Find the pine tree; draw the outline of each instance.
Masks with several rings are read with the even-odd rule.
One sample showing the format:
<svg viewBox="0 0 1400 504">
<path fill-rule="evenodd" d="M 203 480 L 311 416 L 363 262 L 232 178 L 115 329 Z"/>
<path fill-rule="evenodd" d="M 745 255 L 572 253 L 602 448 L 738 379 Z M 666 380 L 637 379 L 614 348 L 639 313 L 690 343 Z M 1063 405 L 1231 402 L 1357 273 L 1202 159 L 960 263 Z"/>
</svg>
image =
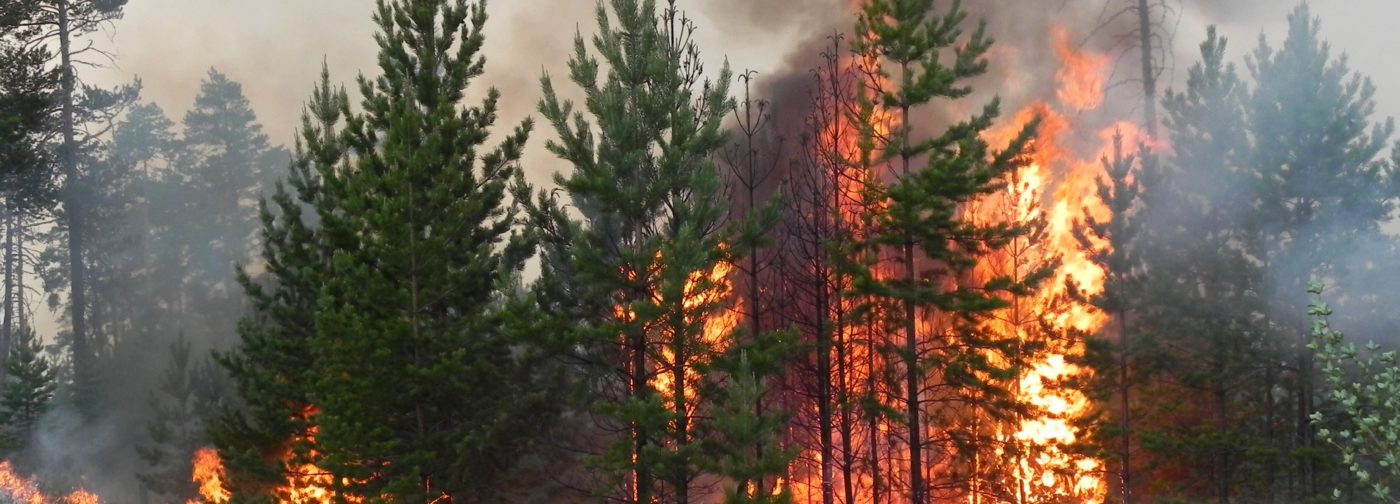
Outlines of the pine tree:
<svg viewBox="0 0 1400 504">
<path fill-rule="evenodd" d="M 271 160 L 272 148 L 242 91 L 242 86 L 212 68 L 201 84 L 194 105 L 183 117 L 182 158 L 176 164 L 176 177 L 188 193 L 187 207 L 179 210 L 206 221 L 188 223 L 180 233 L 185 236 L 190 248 L 201 247 L 205 252 L 186 251 L 191 260 L 209 261 L 190 264 L 191 284 L 207 289 L 228 289 L 222 283 L 232 281 L 232 264 L 245 261 L 252 244 L 256 213 L 243 202 L 256 198 L 260 190 L 258 183 L 266 165 L 281 162 Z"/>
<path fill-rule="evenodd" d="M 784 504 L 792 502 L 792 493 L 788 487 L 766 488 L 762 483 L 765 479 L 785 473 L 794 455 L 789 448 L 783 447 L 778 436 L 787 420 L 784 412 L 773 408 L 757 409 L 753 406 L 763 400 L 767 392 L 764 382 L 780 371 L 793 351 L 781 339 L 751 341 L 733 350 L 717 362 L 717 368 L 722 369 L 729 380 L 723 387 L 711 392 L 716 395 L 712 416 L 713 441 L 710 448 L 715 453 L 706 455 L 712 465 L 708 469 L 725 478 L 731 484 L 724 491 L 724 503 L 729 504 Z M 782 338 L 784 333 L 764 333 L 759 337 Z"/>
<path fill-rule="evenodd" d="M 740 470 L 750 486 L 734 489 L 735 498 L 749 498 L 775 475 L 774 445 L 755 450 L 755 442 L 771 438 L 743 427 L 773 428 L 771 413 L 754 415 L 752 397 L 745 397 L 747 416 L 740 418 L 733 403 L 734 438 L 713 438 L 712 412 L 730 374 L 755 372 L 721 365 L 735 345 L 728 270 L 764 231 L 763 222 L 744 219 L 731 228 L 725 225 L 726 208 L 718 169 L 712 159 L 726 142 L 720 126 L 734 106 L 728 95 L 730 73 L 726 67 L 714 81 L 706 78 L 691 24 L 673 4 L 616 0 L 597 7 L 598 33 L 592 39 L 598 58 L 590 54 L 582 34 L 576 38 L 569 77 L 589 98 L 580 112 L 570 101 L 560 99 L 549 75 L 542 79 L 545 95 L 539 109 L 559 135 L 547 147 L 574 169 L 554 177 L 567 194 L 567 203 L 542 192 L 529 211 L 544 246 L 544 276 L 536 290 L 550 313 L 576 324 L 571 333 L 593 373 L 589 393 L 605 405 L 598 408 L 618 434 L 608 438 L 609 448 L 593 461 L 612 479 L 600 493 L 627 502 L 651 502 L 656 499 L 685 503 L 698 496 L 700 479 L 716 470 L 710 450 L 743 450 L 764 461 L 758 470 Z M 781 338 L 753 335 L 750 357 L 780 354 Z M 579 211 L 578 218 L 563 210 L 566 203 Z M 762 373 L 742 379 L 762 381 Z"/>
<path fill-rule="evenodd" d="M 6 376 L 0 390 L 0 425 L 3 429 L 4 450 L 11 453 L 21 450 L 25 447 L 36 422 L 49 408 L 56 389 L 55 372 L 51 363 L 42 353 L 42 348 L 33 330 L 24 326 L 17 328 L 15 343 L 6 362 Z"/>
<path fill-rule="evenodd" d="M 182 501 L 194 497 L 195 489 L 190 479 L 193 453 L 205 444 L 203 425 L 204 419 L 200 415 L 199 398 L 196 392 L 195 367 L 191 361 L 191 346 L 182 334 L 169 346 L 170 360 L 161 377 L 155 393 L 150 394 L 149 402 L 154 416 L 147 424 L 148 442 L 136 447 L 137 452 L 148 468 L 137 475 L 143 486 L 157 496 L 170 501 Z"/>
<path fill-rule="evenodd" d="M 132 392 L 154 384 L 156 371 L 131 373 L 138 386 L 107 384 L 105 378 L 118 375 L 134 359 L 159 352 L 169 335 L 177 331 L 164 311 L 168 297 L 161 296 L 169 276 L 157 266 L 152 241 L 151 196 L 157 184 L 154 171 L 164 168 L 172 148 L 172 124 L 157 106 L 146 104 L 133 107 L 113 128 L 111 139 L 103 144 L 101 157 L 89 161 L 86 178 L 89 231 L 85 258 L 91 292 L 88 309 L 96 371 L 105 381 L 96 386 L 110 402 L 142 401 L 144 392 Z"/>
<path fill-rule="evenodd" d="M 380 76 L 359 78 L 363 112 L 348 116 L 342 138 L 352 155 L 346 163 L 319 173 L 320 197 L 314 203 L 321 227 L 318 233 L 330 254 L 329 267 L 321 273 L 311 344 L 315 373 L 308 396 L 318 409 L 316 447 L 324 456 L 319 465 L 333 476 L 339 494 L 385 496 L 404 501 L 426 501 L 441 496 L 465 500 L 489 490 L 494 473 L 471 470 L 508 468 L 514 443 L 534 430 L 530 384 L 501 318 L 509 287 L 531 244 L 511 232 L 517 220 L 506 198 L 508 184 L 524 184 L 517 160 L 532 124 L 527 119 L 492 150 L 481 152 L 496 118 L 499 93 L 490 89 L 481 105 L 465 108 L 460 105 L 471 82 L 483 73 L 482 48 L 487 17 L 484 3 L 405 0 L 379 3 L 374 18 L 379 28 Z"/>
<path fill-rule="evenodd" d="M 185 326 L 196 327 L 219 346 L 229 337 L 241 308 L 234 294 L 234 265 L 246 262 L 257 241 L 255 234 L 257 210 L 246 202 L 256 200 L 262 189 L 259 185 L 269 167 L 285 163 L 285 154 L 280 149 L 271 147 L 239 84 L 212 68 L 202 84 L 194 105 L 182 119 L 183 133 L 178 158 L 168 179 L 174 198 L 166 202 L 161 241 L 180 252 L 180 266 L 186 276 L 178 306 L 185 314 Z"/>
<path fill-rule="evenodd" d="M 23 8 L 34 8 L 33 3 L 15 2 L 0 20 L 0 61 L 6 62 L 0 69 L 0 194 L 4 201 L 3 224 L 5 234 L 3 254 L 3 320 L 0 329 L 0 368 L 7 356 L 21 312 L 19 278 L 23 273 L 21 254 L 23 228 L 34 214 L 51 203 L 55 196 L 52 185 L 51 157 L 43 144 L 44 134 L 52 128 L 52 116 L 50 112 L 58 83 L 57 74 L 43 68 L 49 54 L 41 47 L 27 48 L 21 41 L 30 35 L 30 30 L 21 28 L 16 23 L 25 18 Z"/>
<path fill-rule="evenodd" d="M 865 189 L 872 208 L 883 207 L 873 218 L 873 230 L 858 244 L 865 262 L 856 268 L 855 292 L 871 299 L 865 310 L 872 313 L 883 308 L 882 322 L 899 337 L 890 344 L 901 382 L 892 383 L 907 449 L 906 485 L 911 503 L 924 504 L 929 493 L 927 453 L 949 453 L 929 445 L 926 428 L 941 423 L 925 416 L 933 401 L 948 400 L 929 393 L 935 379 L 961 392 L 996 387 L 975 377 L 987 361 L 976 354 L 995 347 L 971 323 L 1003 304 L 995 295 L 1011 286 L 1006 278 L 990 279 L 980 285 L 956 285 L 955 279 L 975 265 L 977 256 L 1000 247 L 1020 231 L 1013 225 L 976 225 L 958 219 L 961 205 L 997 190 L 1035 126 L 1029 124 L 1005 150 L 995 153 L 980 136 L 998 116 L 998 101 L 993 101 L 973 116 L 927 138 L 914 138 L 911 112 L 935 99 L 957 100 L 971 93 L 966 81 L 986 72 L 985 54 L 992 44 L 983 24 L 963 40 L 966 13 L 956 1 L 943 12 L 935 12 L 932 1 L 872 0 L 861 7 L 856 28 L 856 51 L 879 62 L 870 69 L 869 86 L 876 90 L 871 105 L 889 113 L 894 126 L 881 150 L 882 160 L 892 165 L 889 183 L 874 177 Z M 919 320 L 936 315 L 950 322 L 959 344 L 943 345 Z M 877 273 L 879 258 L 885 254 L 894 256 L 898 270 L 887 276 Z M 878 124 L 864 117 L 862 138 L 879 138 Z M 956 49 L 952 62 L 944 61 L 944 51 Z"/>
<path fill-rule="evenodd" d="M 1317 384 L 1311 354 L 1304 349 L 1309 334 L 1301 314 L 1305 312 L 1307 282 L 1313 278 L 1346 278 L 1349 265 L 1332 259 L 1378 232 L 1393 210 L 1397 191 L 1379 157 L 1395 129 L 1392 120 L 1379 124 L 1372 123 L 1375 89 L 1369 80 L 1350 70 L 1345 57 L 1332 58 L 1330 45 L 1320 38 L 1320 23 L 1303 3 L 1288 15 L 1289 32 L 1278 51 L 1262 41 L 1248 59 L 1250 71 L 1257 84 L 1246 106 L 1253 145 L 1250 171 L 1257 187 L 1249 218 L 1261 239 L 1251 243 L 1250 254 L 1264 264 L 1271 330 L 1281 337 L 1270 344 L 1288 345 L 1292 371 L 1286 375 L 1292 406 L 1289 418 L 1291 443 L 1287 447 L 1292 462 L 1293 498 L 1302 499 L 1320 494 L 1330 456 L 1319 452 L 1315 443 L 1316 433 L 1307 418 L 1318 406 L 1315 397 Z"/>
<path fill-rule="evenodd" d="M 1091 299 L 1092 304 L 1112 317 L 1109 333 L 1117 336 L 1111 343 L 1111 362 L 1098 371 L 1113 388 L 1112 398 L 1116 427 L 1110 436 L 1118 446 L 1103 447 L 1117 466 L 1116 489 L 1122 504 L 1130 504 L 1133 500 L 1133 440 L 1132 375 L 1134 327 L 1142 279 L 1141 238 L 1143 223 L 1141 197 L 1143 172 L 1154 171 L 1157 162 L 1145 143 L 1140 145 L 1137 156 L 1124 153 L 1121 131 L 1114 136 L 1112 157 L 1105 156 L 1101 160 L 1105 175 L 1097 181 L 1098 196 L 1108 209 L 1106 222 L 1087 211 L 1084 217 L 1085 226 L 1076 232 L 1076 238 L 1084 250 L 1090 251 L 1090 259 L 1105 272 L 1103 292 Z M 1095 247 L 1094 241 L 1107 246 Z"/>
<path fill-rule="evenodd" d="M 130 88 L 119 89 L 114 93 L 95 88 L 78 85 L 77 70 L 79 56 L 89 50 L 75 39 L 99 29 L 109 22 L 121 17 L 126 0 L 59 0 L 51 2 L 36 2 L 28 9 L 17 10 L 27 16 L 23 22 L 36 29 L 30 32 L 26 43 L 35 46 L 47 43 L 57 46 L 55 73 L 58 77 L 56 136 L 60 138 L 55 157 L 63 181 L 61 192 L 63 207 L 61 217 L 67 243 L 66 273 L 69 295 L 69 322 L 71 326 L 71 350 L 76 403 L 84 414 L 92 414 L 95 395 L 94 355 L 90 343 L 86 317 L 88 285 L 84 257 L 87 212 L 83 204 L 87 190 L 82 181 L 84 153 L 92 147 L 97 138 L 82 131 L 82 121 L 97 121 L 114 116 L 120 104 L 128 102 L 134 94 Z"/>
<path fill-rule="evenodd" d="M 237 326 L 241 344 L 229 353 L 216 355 L 216 360 L 228 371 L 243 402 L 242 409 L 225 412 L 210 424 L 210 436 L 229 470 L 230 489 L 239 496 L 267 495 L 290 474 L 312 460 L 306 441 L 313 426 L 309 417 L 313 407 L 307 389 L 316 376 L 310 341 L 315 332 L 314 317 L 323 277 L 329 268 L 330 250 L 321 237 L 315 208 L 322 196 L 320 175 L 342 166 L 348 153 L 341 130 L 350 105 L 345 90 L 331 86 L 329 73 L 324 69 L 303 115 L 293 162 L 289 166 L 286 181 L 277 183 L 271 195 L 261 200 L 260 211 L 263 274 L 255 276 L 240 267 L 237 278 L 250 302 L 253 312 Z"/>
<path fill-rule="evenodd" d="M 1250 193 L 1246 173 L 1250 147 L 1245 127 L 1244 101 L 1249 93 L 1232 65 L 1225 61 L 1226 41 L 1211 28 L 1200 48 L 1201 60 L 1190 68 L 1184 91 L 1167 91 L 1163 104 L 1166 131 L 1173 153 L 1161 163 L 1151 156 L 1143 158 L 1139 181 L 1142 204 L 1136 252 L 1147 274 L 1136 285 L 1139 302 L 1128 315 L 1138 328 L 1129 331 L 1129 366 L 1136 372 L 1118 387 L 1136 387 L 1143 400 L 1136 422 L 1121 442 L 1138 442 L 1146 453 L 1137 480 L 1141 483 L 1178 470 L 1201 484 L 1178 486 L 1167 495 L 1182 498 L 1227 498 L 1232 495 L 1268 495 L 1277 454 L 1271 445 L 1272 361 L 1261 325 L 1253 322 L 1263 309 L 1258 296 L 1263 276 L 1240 245 L 1255 240 L 1245 218 Z M 1146 491 L 1147 486 L 1132 484 L 1130 491 Z"/>
<path fill-rule="evenodd" d="M 138 357 L 158 353 L 168 336 L 179 332 L 173 310 L 177 307 L 181 268 L 172 260 L 175 252 L 166 250 L 160 231 L 170 223 L 169 196 L 175 191 L 159 176 L 172 165 L 179 151 L 172 123 L 156 104 L 142 104 L 132 108 L 113 130 L 107 160 L 92 167 L 91 219 L 94 229 L 88 254 L 93 288 L 92 324 L 95 341 L 104 342 L 108 359 L 102 360 L 103 374 L 115 372 Z M 124 401 L 139 401 L 145 398 L 126 396 L 132 387 L 103 388 L 106 396 Z M 153 384 L 156 372 L 140 373 L 140 377 Z"/>
</svg>

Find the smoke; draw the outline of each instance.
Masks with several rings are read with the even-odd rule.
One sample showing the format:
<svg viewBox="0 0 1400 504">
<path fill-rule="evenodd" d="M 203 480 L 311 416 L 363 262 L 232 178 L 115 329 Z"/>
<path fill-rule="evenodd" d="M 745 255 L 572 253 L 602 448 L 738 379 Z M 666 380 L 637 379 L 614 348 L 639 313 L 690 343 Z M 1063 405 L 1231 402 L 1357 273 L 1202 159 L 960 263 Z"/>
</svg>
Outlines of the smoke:
<svg viewBox="0 0 1400 504">
<path fill-rule="evenodd" d="M 187 0 L 143 0 L 129 3 L 125 17 L 92 41 L 115 56 L 105 67 L 81 70 L 85 82 L 111 86 L 139 77 L 144 85 L 143 100 L 160 104 L 176 123 L 194 100 L 201 80 L 212 66 L 240 83 L 274 145 L 290 145 L 304 104 L 323 64 L 355 97 L 354 77 L 376 73 L 371 0 L 244 0 L 237 2 L 191 2 Z M 1125 0 L 981 0 L 962 2 L 970 10 L 969 31 L 980 19 L 998 42 L 989 55 L 989 73 L 972 83 L 977 92 L 951 105 L 922 109 L 913 121 L 917 128 L 935 128 L 966 117 L 999 96 L 1004 120 L 1034 100 L 1053 96 L 1055 73 L 1062 63 L 1053 46 L 1052 26 L 1064 26 L 1074 47 L 1110 56 L 1110 101 L 1098 117 L 1080 117 L 1082 137 L 1070 140 L 1086 150 L 1102 141 L 1094 134 L 1112 118 L 1134 118 L 1142 103 L 1135 90 L 1136 54 L 1122 50 L 1130 19 L 1111 15 L 1126 5 Z M 697 38 L 712 76 L 725 61 L 736 71 L 756 70 L 755 96 L 770 100 L 777 133 L 791 147 L 811 104 L 812 75 L 835 33 L 849 37 L 854 21 L 849 0 L 698 0 L 678 2 L 698 22 Z M 108 374 L 122 393 L 108 399 L 114 422 L 84 426 L 71 411 L 52 411 L 35 436 L 35 464 L 46 475 L 86 474 L 82 484 L 118 502 L 135 501 L 133 445 L 144 441 L 147 400 L 157 375 L 169 362 L 165 345 L 155 343 L 122 359 L 122 369 Z M 533 114 L 540 95 L 538 78 L 547 72 L 563 83 L 576 32 L 592 36 L 594 0 L 491 0 L 486 36 L 486 73 L 471 91 L 479 98 L 490 85 L 503 91 L 497 134 Z M 1391 0 L 1350 0 L 1346 2 L 1319 2 L 1315 9 L 1336 46 L 1346 48 L 1355 67 L 1371 73 L 1380 88 L 1378 116 L 1397 115 L 1400 89 L 1400 69 L 1390 64 L 1389 44 L 1364 38 L 1394 31 L 1383 24 L 1400 12 Z M 1207 25 L 1218 24 L 1233 38 L 1232 58 L 1241 59 L 1261 29 L 1278 41 L 1288 3 L 1275 0 L 1180 0 L 1181 24 L 1167 28 L 1175 33 L 1174 60 L 1188 66 Z M 542 148 L 552 133 L 538 123 L 523 164 L 531 180 L 546 184 L 550 174 L 567 168 Z M 1387 244 L 1366 243 L 1345 260 L 1359 264 L 1375 264 L 1390 249 Z M 57 315 L 41 313 L 36 325 L 43 336 L 60 333 Z M 1185 72 L 1170 67 L 1158 89 L 1183 88 Z M 197 357 L 214 345 L 209 334 L 189 331 Z M 566 97 L 578 98 L 571 85 L 560 85 Z M 1382 275 L 1364 275 L 1375 283 Z"/>
<path fill-rule="evenodd" d="M 131 457 L 115 452 L 114 447 L 129 446 L 129 433 L 118 424 L 86 422 L 79 413 L 68 408 L 55 408 L 39 418 L 26 451 L 28 458 L 23 465 L 44 476 L 46 486 L 67 491 L 81 488 L 102 496 L 128 496 L 121 501 L 137 502 L 135 497 L 139 491 L 131 473 Z"/>
</svg>

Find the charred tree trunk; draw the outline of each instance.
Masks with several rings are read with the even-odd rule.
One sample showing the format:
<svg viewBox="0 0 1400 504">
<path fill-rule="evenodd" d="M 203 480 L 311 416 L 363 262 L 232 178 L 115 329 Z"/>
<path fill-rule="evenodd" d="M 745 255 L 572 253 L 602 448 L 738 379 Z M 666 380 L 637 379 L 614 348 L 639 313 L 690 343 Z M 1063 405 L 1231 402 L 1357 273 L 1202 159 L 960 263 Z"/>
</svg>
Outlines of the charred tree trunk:
<svg viewBox="0 0 1400 504">
<path fill-rule="evenodd" d="M 819 422 L 821 462 L 820 469 L 822 504 L 834 504 L 834 490 L 832 465 L 834 460 L 832 398 L 832 373 L 831 356 L 833 339 L 830 327 L 825 323 L 828 314 L 832 312 L 827 280 L 824 273 L 819 277 L 821 281 L 817 291 L 817 322 L 816 377 L 818 385 L 818 397 L 817 402 Z M 825 271 L 824 263 L 819 254 L 817 265 L 819 271 Z M 825 242 L 826 237 L 819 233 L 816 237 L 818 242 Z"/>
</svg>

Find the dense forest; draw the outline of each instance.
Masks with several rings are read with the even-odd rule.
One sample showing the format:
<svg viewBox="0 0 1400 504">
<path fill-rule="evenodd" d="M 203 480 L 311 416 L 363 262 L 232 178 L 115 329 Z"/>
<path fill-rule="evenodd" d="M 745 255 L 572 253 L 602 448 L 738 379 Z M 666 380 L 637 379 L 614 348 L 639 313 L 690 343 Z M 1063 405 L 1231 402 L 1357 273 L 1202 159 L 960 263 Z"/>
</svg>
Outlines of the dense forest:
<svg viewBox="0 0 1400 504">
<path fill-rule="evenodd" d="M 370 9 L 377 66 L 348 74 L 323 63 L 285 146 L 265 131 L 240 81 L 210 67 L 185 113 L 173 117 L 146 94 L 140 77 L 118 87 L 91 84 L 90 73 L 122 58 L 91 41 L 122 29 L 127 0 L 0 0 L 0 503 L 179 503 L 546 502 L 844 504 L 1400 502 L 1400 310 L 1389 289 L 1400 284 L 1400 147 L 1392 120 L 1377 114 L 1377 86 L 1325 37 L 1323 22 L 1306 3 L 1279 5 L 1264 14 L 1288 21 L 1282 38 L 1183 25 L 1200 1 L 1076 0 L 1094 23 L 1062 24 L 1043 6 L 1006 1 L 838 0 L 840 29 L 808 34 L 777 75 L 734 68 L 703 45 L 706 23 L 681 0 L 603 0 L 574 33 L 571 53 L 529 55 L 550 63 L 528 89 L 486 87 L 493 7 L 484 0 L 377 0 Z M 507 115 L 502 93 L 529 96 L 533 114 Z M 1198 49 L 1184 62 L 1173 56 L 1178 37 Z"/>
</svg>

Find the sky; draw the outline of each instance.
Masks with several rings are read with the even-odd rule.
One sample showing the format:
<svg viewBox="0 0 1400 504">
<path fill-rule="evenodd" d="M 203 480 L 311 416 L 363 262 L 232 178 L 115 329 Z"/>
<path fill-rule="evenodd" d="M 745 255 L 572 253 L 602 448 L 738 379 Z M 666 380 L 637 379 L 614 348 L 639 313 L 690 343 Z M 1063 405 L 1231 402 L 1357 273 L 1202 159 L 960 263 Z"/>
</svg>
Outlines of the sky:
<svg viewBox="0 0 1400 504">
<path fill-rule="evenodd" d="M 130 0 L 125 17 L 95 40 L 116 55 L 111 65 L 86 72 L 88 82 L 110 85 L 140 76 L 144 85 L 144 97 L 161 105 L 176 122 L 193 101 L 201 80 L 212 67 L 240 82 L 273 143 L 289 144 L 303 103 L 324 61 L 334 80 L 351 86 L 358 72 L 374 75 L 373 0 Z M 563 77 L 575 34 L 581 29 L 587 37 L 594 31 L 594 0 L 494 0 L 489 2 L 486 35 L 487 70 L 482 82 L 503 91 L 501 123 L 512 124 L 531 113 L 540 95 L 538 80 L 543 71 Z M 726 59 L 735 71 L 754 70 L 762 77 L 784 71 L 794 46 L 812 34 L 848 29 L 847 0 L 680 0 L 679 5 L 694 17 L 699 28 L 695 36 L 709 62 L 711 76 Z M 1400 35 L 1390 23 L 1400 11 L 1400 3 L 1393 0 L 1313 0 L 1313 11 L 1323 19 L 1323 36 L 1349 55 L 1353 67 L 1370 76 L 1378 86 L 1378 116 L 1400 116 L 1400 66 L 1393 65 L 1393 51 L 1400 46 Z M 1237 59 L 1254 46 L 1261 31 L 1277 44 L 1283 33 L 1286 12 L 1296 3 L 1292 0 L 1165 0 L 1183 12 L 1176 36 L 1177 58 L 1165 81 L 1180 86 L 1207 24 L 1216 24 L 1231 41 L 1231 56 Z M 1020 3 L 1078 4 L 1085 13 L 1114 0 L 970 0 L 991 16 L 1016 12 Z M 527 163 L 526 170 L 537 176 L 554 170 Z M 535 165 L 554 164 L 531 154 Z M 537 140 L 549 132 L 537 130 Z"/>
<path fill-rule="evenodd" d="M 130 0 L 123 18 L 92 39 L 115 57 L 103 67 L 83 70 L 83 79 L 90 84 L 113 85 L 139 77 L 144 85 L 143 99 L 158 103 L 177 124 L 194 99 L 201 81 L 212 67 L 241 82 L 255 112 L 274 144 L 290 145 L 304 103 L 324 61 L 334 80 L 352 88 L 356 74 L 375 75 L 374 27 L 370 18 L 375 0 Z M 811 51 L 813 38 L 851 28 L 850 0 L 678 0 L 697 24 L 696 36 L 712 76 L 726 60 L 735 71 L 756 70 L 760 79 L 806 71 Z M 563 81 L 575 34 L 593 34 L 595 0 L 490 0 L 486 33 L 486 74 L 472 91 L 479 97 L 489 85 L 502 90 L 499 132 L 532 114 L 540 95 L 538 80 L 547 71 Z M 1377 86 L 1377 118 L 1400 116 L 1400 65 L 1394 65 L 1394 51 L 1400 47 L 1400 32 L 1391 24 L 1400 12 L 1400 0 L 1312 0 L 1313 12 L 1322 19 L 1323 35 L 1338 53 L 1345 51 L 1353 68 L 1372 78 Z M 1215 24 L 1231 41 L 1229 56 L 1243 66 L 1243 56 L 1257 45 L 1261 32 L 1277 48 L 1284 34 L 1287 13 L 1296 0 L 1150 0 L 1171 5 L 1182 13 L 1175 29 L 1174 58 L 1160 88 L 1181 87 L 1208 24 Z M 964 0 L 982 16 L 1023 16 L 1015 23 L 993 23 L 1010 31 L 1045 24 L 1045 15 L 1070 26 L 1090 26 L 1107 6 L 1120 5 L 1128 0 Z M 550 174 L 566 168 L 542 149 L 548 130 L 538 124 L 522 165 L 535 183 L 546 183 Z M 1018 33 L 992 33 L 998 38 L 1016 40 Z M 1131 66 L 1119 72 L 1131 76 Z"/>
</svg>

